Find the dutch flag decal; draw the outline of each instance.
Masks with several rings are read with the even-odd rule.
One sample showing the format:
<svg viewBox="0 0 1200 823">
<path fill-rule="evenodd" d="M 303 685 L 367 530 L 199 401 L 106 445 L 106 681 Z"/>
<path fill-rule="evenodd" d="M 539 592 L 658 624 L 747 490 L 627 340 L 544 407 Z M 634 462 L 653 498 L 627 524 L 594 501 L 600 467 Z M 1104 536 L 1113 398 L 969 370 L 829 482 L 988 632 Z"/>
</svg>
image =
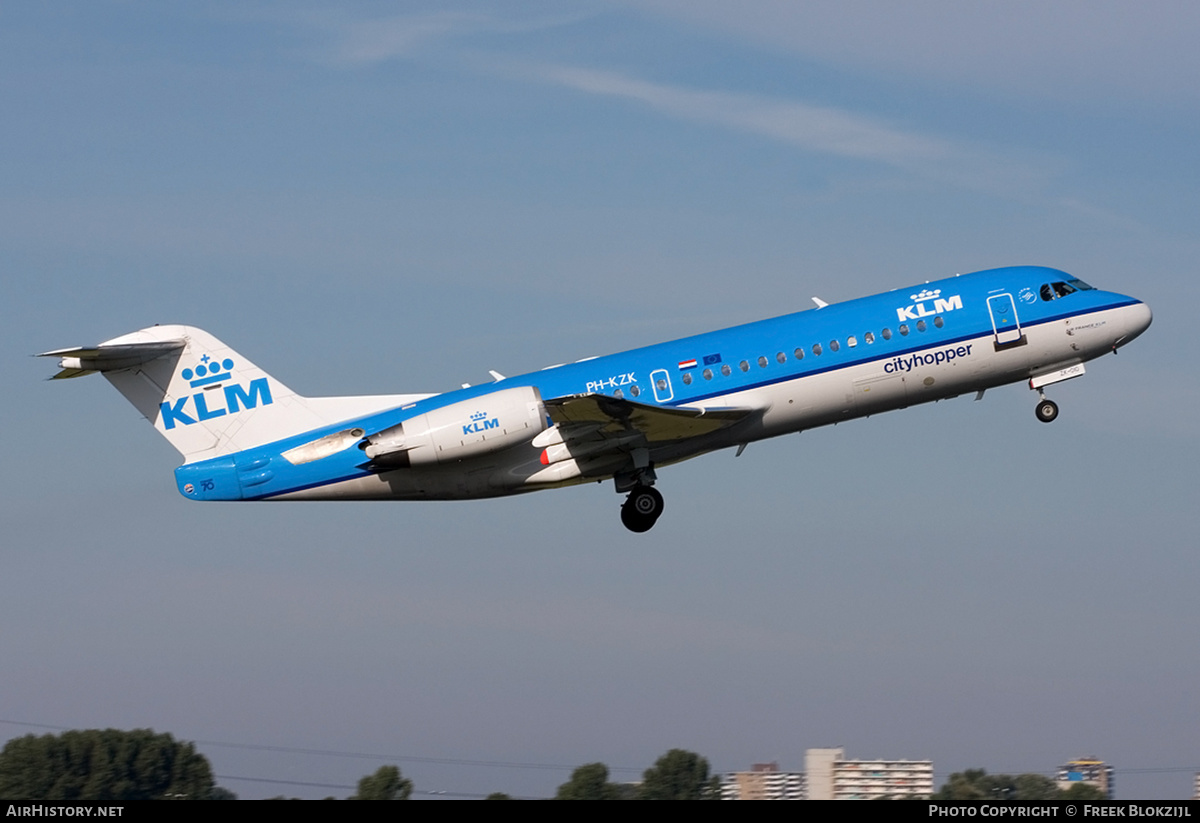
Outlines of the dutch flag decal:
<svg viewBox="0 0 1200 823">
<path fill-rule="evenodd" d="M 694 368 L 697 366 L 697 361 L 694 359 L 687 359 L 689 360 L 679 361 L 678 366 L 679 370 L 684 370 Z"/>
</svg>

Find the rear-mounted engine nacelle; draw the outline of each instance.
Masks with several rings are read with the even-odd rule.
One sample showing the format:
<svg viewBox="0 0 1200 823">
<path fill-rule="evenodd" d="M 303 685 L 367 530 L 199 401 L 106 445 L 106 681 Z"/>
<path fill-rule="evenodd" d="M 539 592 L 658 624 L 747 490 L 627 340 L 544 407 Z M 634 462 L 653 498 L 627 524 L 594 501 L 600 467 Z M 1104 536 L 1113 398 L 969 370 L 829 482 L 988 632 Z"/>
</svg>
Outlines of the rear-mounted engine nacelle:
<svg viewBox="0 0 1200 823">
<path fill-rule="evenodd" d="M 374 465 L 390 468 L 439 464 L 458 461 L 501 450 L 529 441 L 547 428 L 546 412 L 538 390 L 533 387 L 518 387 L 502 390 L 433 410 L 367 437 L 360 446 Z"/>
</svg>

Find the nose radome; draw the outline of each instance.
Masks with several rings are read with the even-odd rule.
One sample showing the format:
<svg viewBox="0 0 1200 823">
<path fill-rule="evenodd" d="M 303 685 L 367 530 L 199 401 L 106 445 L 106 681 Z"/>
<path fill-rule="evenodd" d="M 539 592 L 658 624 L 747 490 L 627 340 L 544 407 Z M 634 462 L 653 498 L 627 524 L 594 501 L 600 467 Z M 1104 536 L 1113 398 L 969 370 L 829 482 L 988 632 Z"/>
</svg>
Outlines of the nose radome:
<svg viewBox="0 0 1200 823">
<path fill-rule="evenodd" d="M 1124 345 L 1143 333 L 1152 323 L 1152 312 L 1148 305 L 1140 301 L 1132 305 L 1125 307 L 1122 311 L 1125 328 L 1123 338 L 1117 341 L 1117 345 Z"/>
<path fill-rule="evenodd" d="M 1136 330 L 1135 334 L 1139 334 L 1145 331 L 1151 325 L 1152 319 L 1152 312 L 1149 306 L 1145 302 L 1140 302 L 1132 307 L 1136 326 Z"/>
</svg>

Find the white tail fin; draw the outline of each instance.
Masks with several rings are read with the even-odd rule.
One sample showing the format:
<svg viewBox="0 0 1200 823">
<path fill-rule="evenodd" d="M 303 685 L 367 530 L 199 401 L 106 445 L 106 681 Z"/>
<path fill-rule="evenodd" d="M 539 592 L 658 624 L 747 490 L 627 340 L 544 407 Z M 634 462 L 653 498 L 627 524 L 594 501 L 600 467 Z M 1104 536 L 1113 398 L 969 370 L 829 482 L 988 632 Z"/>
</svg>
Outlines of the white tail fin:
<svg viewBox="0 0 1200 823">
<path fill-rule="evenodd" d="M 151 327 L 110 340 L 95 347 L 55 350 L 42 356 L 60 356 L 62 370 L 55 378 L 75 377 L 100 371 L 190 463 L 241 451 L 354 417 L 403 404 L 429 395 L 407 395 L 329 398 L 306 398 L 298 395 L 207 332 L 194 327 L 167 325 Z"/>
</svg>

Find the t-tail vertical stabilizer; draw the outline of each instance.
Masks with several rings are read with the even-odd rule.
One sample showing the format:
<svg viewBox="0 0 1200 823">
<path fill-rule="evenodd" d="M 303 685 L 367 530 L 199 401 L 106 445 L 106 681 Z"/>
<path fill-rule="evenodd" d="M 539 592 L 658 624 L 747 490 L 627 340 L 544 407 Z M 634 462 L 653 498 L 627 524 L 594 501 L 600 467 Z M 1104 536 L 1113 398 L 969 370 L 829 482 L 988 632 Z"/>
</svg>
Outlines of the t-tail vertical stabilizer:
<svg viewBox="0 0 1200 823">
<path fill-rule="evenodd" d="M 413 396 L 307 398 L 300 396 L 209 333 L 197 328 L 179 325 L 159 325 L 121 336 L 92 347 L 55 350 L 40 356 L 59 356 L 62 370 L 54 378 L 70 378 L 100 371 L 190 463 L 230 454 L 411 400 Z"/>
</svg>

